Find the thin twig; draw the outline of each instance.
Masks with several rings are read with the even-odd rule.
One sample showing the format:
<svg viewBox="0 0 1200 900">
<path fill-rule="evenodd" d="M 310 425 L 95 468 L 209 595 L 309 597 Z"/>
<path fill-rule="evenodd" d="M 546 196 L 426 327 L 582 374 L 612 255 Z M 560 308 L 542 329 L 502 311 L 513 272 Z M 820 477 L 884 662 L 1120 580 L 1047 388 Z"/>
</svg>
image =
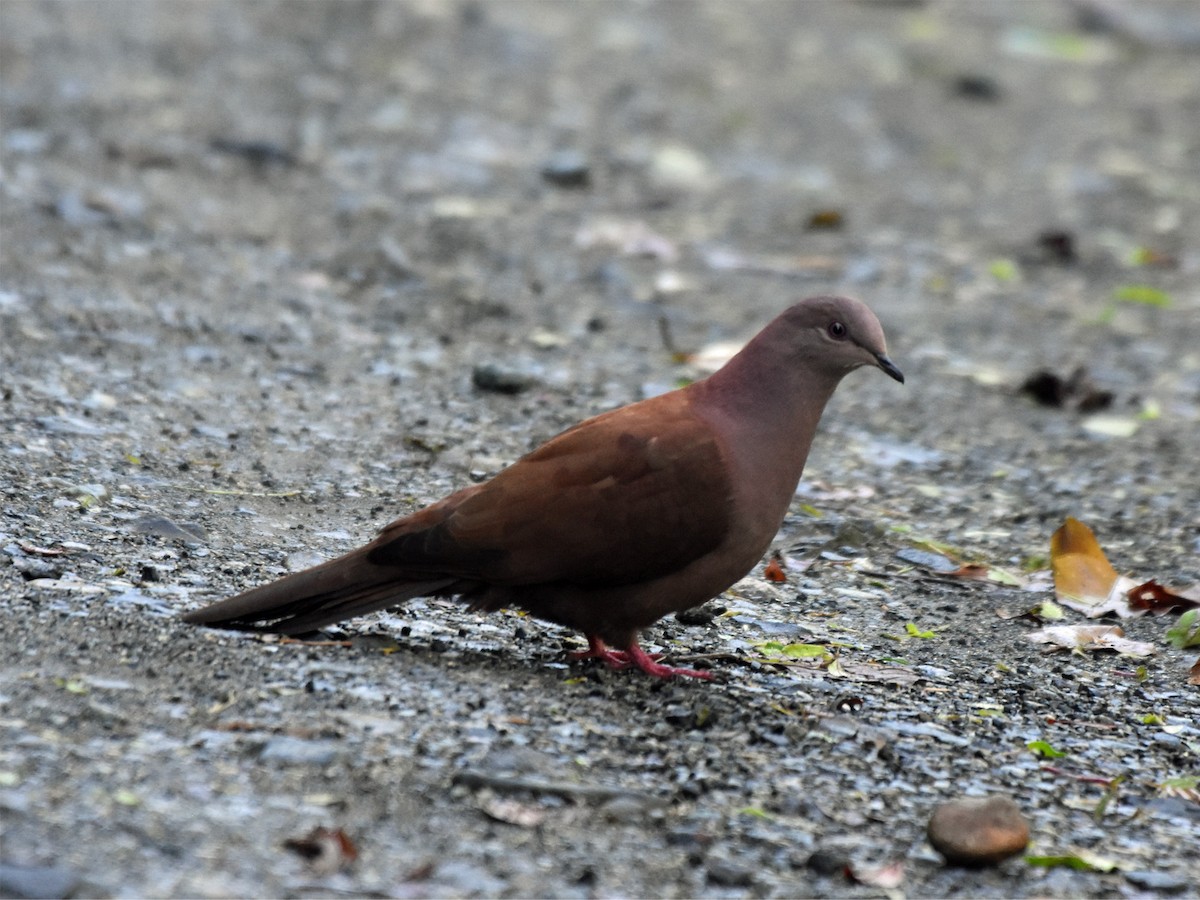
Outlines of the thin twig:
<svg viewBox="0 0 1200 900">
<path fill-rule="evenodd" d="M 630 798 L 649 805 L 667 805 L 667 800 L 629 789 L 590 784 L 582 784 L 494 774 L 476 769 L 467 769 L 453 775 L 453 783 L 472 789 L 488 788 L 499 793 L 513 793 L 528 792 L 538 794 L 548 794 L 588 801 L 605 801 L 618 798 Z"/>
</svg>

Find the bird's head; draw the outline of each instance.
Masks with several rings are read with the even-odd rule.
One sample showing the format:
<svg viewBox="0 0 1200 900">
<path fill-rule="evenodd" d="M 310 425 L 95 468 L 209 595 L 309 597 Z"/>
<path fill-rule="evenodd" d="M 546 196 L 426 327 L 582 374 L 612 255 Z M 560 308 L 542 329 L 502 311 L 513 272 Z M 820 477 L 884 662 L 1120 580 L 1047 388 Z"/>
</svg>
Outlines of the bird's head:
<svg viewBox="0 0 1200 900">
<path fill-rule="evenodd" d="M 864 365 L 875 366 L 902 384 L 905 376 L 888 356 L 885 337 L 878 319 L 866 304 L 856 299 L 842 296 L 818 296 L 801 300 L 783 313 L 777 320 L 782 327 L 781 332 L 795 358 L 804 360 L 805 365 L 838 377 Z"/>
</svg>

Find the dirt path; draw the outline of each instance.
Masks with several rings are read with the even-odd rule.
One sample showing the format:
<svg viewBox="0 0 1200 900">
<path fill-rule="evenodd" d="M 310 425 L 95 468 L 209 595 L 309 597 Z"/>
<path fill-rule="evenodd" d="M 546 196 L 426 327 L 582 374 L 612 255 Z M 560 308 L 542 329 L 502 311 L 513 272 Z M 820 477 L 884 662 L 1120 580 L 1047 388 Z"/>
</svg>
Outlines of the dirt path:
<svg viewBox="0 0 1200 900">
<path fill-rule="evenodd" d="M 1050 593 L 934 575 L 895 556 L 925 538 L 958 548 L 964 558 L 1023 574 L 1067 515 L 1091 523 L 1115 567 L 1181 586 L 1200 580 L 1200 291 L 1200 109 L 1195 10 L 1186 3 L 445 4 L 0 3 L 3 147 L 0 254 L 0 600 L 0 894 L 96 896 L 879 896 L 892 865 L 907 896 L 1101 896 L 1198 892 L 1200 805 L 1180 781 L 1200 770 L 1200 689 L 1187 683 L 1197 652 L 1166 643 L 1173 616 L 1124 622 L 1156 655 L 1043 654 L 1021 614 Z M 795 297 L 830 289 L 861 295 L 877 310 L 908 385 L 856 374 L 836 396 L 777 547 L 795 566 L 781 585 L 756 572 L 697 617 L 652 628 L 646 643 L 716 670 L 716 683 L 661 683 L 566 661 L 577 637 L 509 613 L 482 619 L 435 601 L 348 625 L 323 646 L 274 643 L 180 625 L 174 614 L 359 544 L 392 517 L 496 470 L 564 426 L 692 375 L 663 344 L 686 350 L 747 336 Z M 1011 795 L 1031 824 L 1034 855 L 1093 853 L 1112 870 L 1035 867 L 1020 859 L 980 872 L 946 867 L 923 836 L 938 801 L 986 792 Z M 1032 372 L 1080 367 L 1112 405 L 1094 412 L 1040 406 L 1018 389 Z M 283 847 L 318 826 L 345 830 L 358 859 L 331 873 Z M 825 645 L 839 664 L 772 665 L 769 642 Z M 1049 762 L 1026 746 L 1038 740 L 1068 755 Z"/>
</svg>

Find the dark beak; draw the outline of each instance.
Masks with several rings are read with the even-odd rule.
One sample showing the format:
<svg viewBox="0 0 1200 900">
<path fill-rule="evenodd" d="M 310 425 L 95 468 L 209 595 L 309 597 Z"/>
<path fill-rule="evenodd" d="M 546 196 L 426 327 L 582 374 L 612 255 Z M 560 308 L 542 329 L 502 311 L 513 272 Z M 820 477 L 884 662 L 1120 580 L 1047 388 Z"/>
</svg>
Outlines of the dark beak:
<svg viewBox="0 0 1200 900">
<path fill-rule="evenodd" d="M 879 368 L 892 378 L 901 383 L 905 383 L 905 378 L 903 374 L 891 359 L 886 354 L 876 354 L 876 361 Z"/>
</svg>

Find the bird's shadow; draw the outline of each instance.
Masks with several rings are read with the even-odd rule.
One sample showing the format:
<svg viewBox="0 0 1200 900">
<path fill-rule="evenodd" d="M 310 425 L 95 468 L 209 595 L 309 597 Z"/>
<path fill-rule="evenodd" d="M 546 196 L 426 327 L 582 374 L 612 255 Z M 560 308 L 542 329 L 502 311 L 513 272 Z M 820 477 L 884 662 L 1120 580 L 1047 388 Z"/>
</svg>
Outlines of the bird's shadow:
<svg viewBox="0 0 1200 900">
<path fill-rule="evenodd" d="M 704 685 L 703 681 L 690 678 L 660 678 L 647 675 L 635 669 L 612 669 L 598 659 L 573 660 L 569 654 L 580 647 L 562 640 L 547 634 L 544 640 L 535 640 L 537 647 L 515 655 L 511 643 L 484 641 L 461 635 L 452 640 L 438 636 L 405 634 L 408 628 L 401 628 L 398 633 L 394 630 L 380 629 L 352 634 L 339 631 L 317 631 L 299 635 L 265 638 L 281 644 L 312 650 L 353 651 L 360 655 L 396 657 L 448 670 L 470 670 L 509 673 L 503 681 L 510 681 L 514 672 L 527 679 L 535 677 L 573 687 L 590 687 L 610 694 L 614 689 L 627 687 L 640 694 L 681 685 Z M 721 680 L 719 670 L 714 670 L 717 680 Z"/>
</svg>

